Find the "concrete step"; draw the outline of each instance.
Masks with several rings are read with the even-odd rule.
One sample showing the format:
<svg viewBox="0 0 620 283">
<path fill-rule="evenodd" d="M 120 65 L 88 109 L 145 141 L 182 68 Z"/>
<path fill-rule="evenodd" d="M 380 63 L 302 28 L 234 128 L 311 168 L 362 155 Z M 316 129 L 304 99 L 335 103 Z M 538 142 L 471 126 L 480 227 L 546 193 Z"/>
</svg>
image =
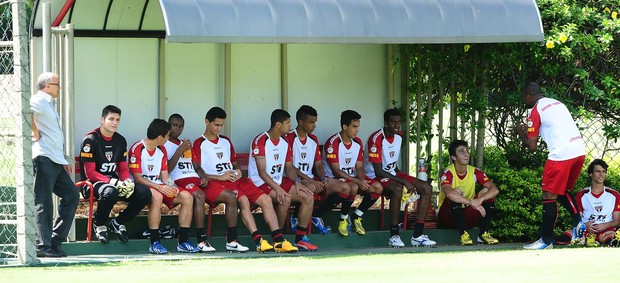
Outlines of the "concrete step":
<svg viewBox="0 0 620 283">
<path fill-rule="evenodd" d="M 333 233 L 325 235 L 316 234 L 308 235 L 312 243 L 318 246 L 320 251 L 344 249 L 384 248 L 388 246 L 388 241 L 390 237 L 389 231 L 368 231 L 364 236 L 354 233 L 350 233 L 348 237 L 343 237 L 337 233 Z M 148 248 L 150 243 L 149 239 L 132 239 L 127 243 L 121 243 L 115 239 L 106 244 L 103 244 L 95 241 L 91 242 L 83 242 L 83 241 L 67 243 L 63 244 L 63 248 L 68 254 L 75 255 L 133 254 L 140 254 L 148 252 Z M 431 239 L 437 242 L 439 246 L 459 246 L 459 236 L 457 231 L 453 229 L 426 229 L 424 233 Z M 213 236 L 209 240 L 212 245 L 217 249 L 217 253 L 221 252 L 225 252 L 225 237 L 221 236 Z M 162 244 L 171 252 L 176 253 L 176 239 L 163 239 Z M 251 252 L 254 252 L 254 244 L 250 236 L 239 236 L 240 243 L 249 247 Z M 400 235 L 407 248 L 411 248 L 410 239 L 413 231 L 401 231 Z M 474 240 L 478 233 L 477 229 L 472 229 L 468 231 Z M 293 242 L 294 235 L 285 235 L 286 239 Z M 271 242 L 271 238 L 268 234 L 263 237 Z M 195 237 L 191 236 L 190 240 L 195 244 Z"/>
</svg>

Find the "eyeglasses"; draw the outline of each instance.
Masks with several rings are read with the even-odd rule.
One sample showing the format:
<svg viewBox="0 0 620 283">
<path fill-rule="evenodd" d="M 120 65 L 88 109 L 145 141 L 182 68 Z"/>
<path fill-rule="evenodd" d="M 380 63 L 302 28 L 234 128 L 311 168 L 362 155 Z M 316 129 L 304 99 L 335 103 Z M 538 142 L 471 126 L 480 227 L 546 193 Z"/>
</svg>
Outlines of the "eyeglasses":
<svg viewBox="0 0 620 283">
<path fill-rule="evenodd" d="M 59 86 L 61 84 L 57 83 L 49 83 L 47 84 Z"/>
</svg>

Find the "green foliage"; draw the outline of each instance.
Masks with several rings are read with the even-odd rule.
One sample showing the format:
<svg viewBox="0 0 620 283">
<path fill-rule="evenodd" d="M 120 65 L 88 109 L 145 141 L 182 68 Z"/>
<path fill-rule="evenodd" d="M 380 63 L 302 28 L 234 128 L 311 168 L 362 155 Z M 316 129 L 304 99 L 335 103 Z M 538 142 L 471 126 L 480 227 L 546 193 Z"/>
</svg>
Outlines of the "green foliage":
<svg viewBox="0 0 620 283">
<path fill-rule="evenodd" d="M 409 91 L 412 95 L 411 116 L 414 122 L 417 114 L 416 93 L 424 93 L 420 106 L 422 140 L 431 139 L 430 127 L 432 123 L 429 118 L 448 103 L 450 94 L 456 93 L 458 97 L 456 108 L 459 121 L 465 122 L 465 128 L 472 129 L 480 124 L 471 123 L 475 113 L 482 111 L 487 114 L 491 130 L 498 146 L 505 148 L 514 138 L 510 130 L 513 123 L 523 121 L 525 110 L 520 98 L 520 90 L 527 82 L 536 81 L 542 85 L 545 95 L 559 99 L 565 103 L 576 118 L 602 117 L 604 125 L 602 130 L 607 138 L 616 141 L 620 136 L 620 45 L 616 39 L 620 36 L 620 3 L 616 0 L 593 1 L 589 0 L 537 0 L 546 37 L 544 42 L 524 43 L 430 45 L 401 45 L 401 51 L 409 59 L 411 78 Z M 413 123 L 410 139 L 415 141 L 417 124 Z M 425 113 L 430 102 L 431 112 Z"/>
</svg>

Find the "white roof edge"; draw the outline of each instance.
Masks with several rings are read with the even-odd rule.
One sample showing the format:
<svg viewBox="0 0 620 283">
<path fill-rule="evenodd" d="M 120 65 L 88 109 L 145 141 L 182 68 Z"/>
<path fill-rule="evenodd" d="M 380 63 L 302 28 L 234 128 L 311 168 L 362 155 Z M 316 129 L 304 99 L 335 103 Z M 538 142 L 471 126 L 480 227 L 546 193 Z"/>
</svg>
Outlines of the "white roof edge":
<svg viewBox="0 0 620 283">
<path fill-rule="evenodd" d="M 345 0 L 323 0 L 319 1 L 291 0 L 259 0 L 249 1 L 233 0 L 229 1 L 213 0 L 159 0 L 162 9 L 166 30 L 166 38 L 168 42 L 240 43 L 350 43 L 393 44 L 527 42 L 544 41 L 544 36 L 540 14 L 535 0 Z"/>
</svg>

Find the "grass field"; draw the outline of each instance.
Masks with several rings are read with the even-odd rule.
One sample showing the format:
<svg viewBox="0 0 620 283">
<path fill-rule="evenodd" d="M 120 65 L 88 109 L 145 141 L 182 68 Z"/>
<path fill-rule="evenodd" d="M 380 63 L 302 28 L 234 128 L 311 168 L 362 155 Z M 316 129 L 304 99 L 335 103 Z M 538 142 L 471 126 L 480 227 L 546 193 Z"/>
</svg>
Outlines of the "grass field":
<svg viewBox="0 0 620 283">
<path fill-rule="evenodd" d="M 406 281 L 413 282 L 563 282 L 617 282 L 620 276 L 620 248 L 566 248 L 543 251 L 488 251 L 376 254 L 367 255 L 349 254 L 322 256 L 311 256 L 264 258 L 207 259 L 176 261 L 130 261 L 118 263 L 91 265 L 54 266 L 27 268 L 0 268 L 0 282 L 7 282 L 162 282 L 343 282 L 377 282 L 381 283 Z"/>
</svg>

